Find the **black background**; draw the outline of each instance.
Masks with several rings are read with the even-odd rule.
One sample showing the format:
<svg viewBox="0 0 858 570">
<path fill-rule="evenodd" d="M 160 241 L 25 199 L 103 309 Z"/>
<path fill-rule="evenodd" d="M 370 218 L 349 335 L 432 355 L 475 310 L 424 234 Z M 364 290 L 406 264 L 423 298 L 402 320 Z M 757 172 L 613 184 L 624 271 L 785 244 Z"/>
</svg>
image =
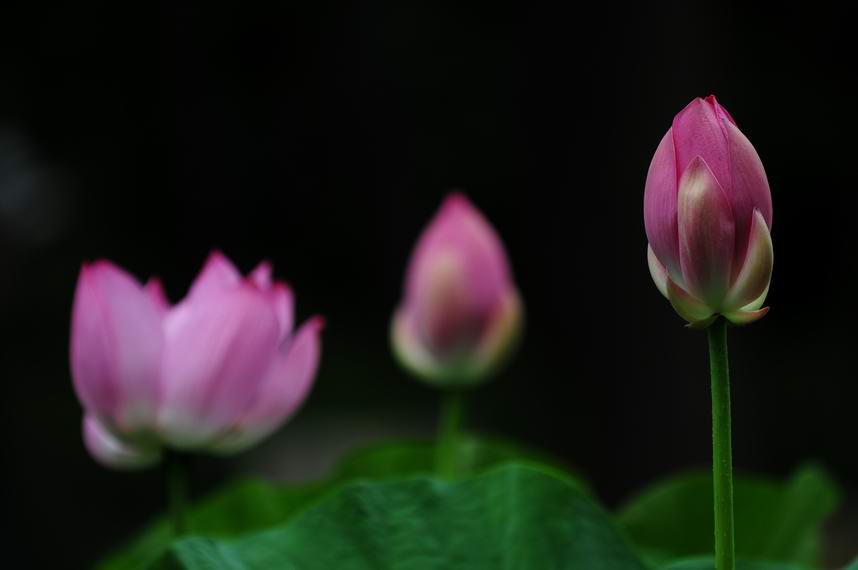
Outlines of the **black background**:
<svg viewBox="0 0 858 570">
<path fill-rule="evenodd" d="M 3 515 L 11 525 L 13 549 L 38 562 L 84 567 L 136 530 L 162 507 L 161 473 L 123 474 L 103 470 L 86 455 L 79 438 L 80 410 L 71 387 L 67 363 L 69 311 L 80 262 L 106 256 L 142 278 L 158 273 L 174 301 L 180 298 L 211 248 L 220 247 L 245 271 L 266 257 L 297 292 L 299 317 L 325 314 L 324 358 L 316 389 L 303 411 L 280 435 L 251 452 L 223 462 L 200 458 L 194 464 L 195 487 L 201 494 L 237 472 L 306 478 L 350 443 L 431 431 L 437 395 L 400 372 L 389 354 L 387 332 L 411 246 L 449 188 L 463 188 L 503 235 L 527 309 L 527 331 L 519 355 L 505 372 L 472 398 L 469 424 L 549 450 L 588 473 L 606 504 L 616 506 L 641 486 L 676 469 L 708 465 L 710 453 L 709 401 L 705 335 L 687 330 L 649 280 L 641 199 L 649 160 L 673 116 L 694 97 L 715 93 L 756 147 L 767 169 L 774 200 L 775 271 L 765 320 L 731 334 L 736 470 L 784 476 L 806 459 L 819 460 L 846 487 L 848 506 L 832 527 L 833 563 L 858 550 L 858 487 L 854 307 L 856 288 L 855 94 L 847 12 L 815 3 L 769 10 L 746 3 L 573 7 L 562 13 L 530 6 L 390 2 L 353 4 L 167 6 L 138 12 L 129 5 L 13 8 L 0 22 L 0 196 L 2 369 Z"/>
</svg>

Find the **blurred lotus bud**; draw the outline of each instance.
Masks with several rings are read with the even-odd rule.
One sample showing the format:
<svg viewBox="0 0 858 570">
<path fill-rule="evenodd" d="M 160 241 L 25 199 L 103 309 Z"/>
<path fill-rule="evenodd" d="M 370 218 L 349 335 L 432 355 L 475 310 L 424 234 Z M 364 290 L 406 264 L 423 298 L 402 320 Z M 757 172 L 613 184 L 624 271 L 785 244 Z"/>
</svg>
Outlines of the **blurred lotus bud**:
<svg viewBox="0 0 858 570">
<path fill-rule="evenodd" d="M 704 99 L 696 99 L 678 114 L 655 152 L 647 176 L 644 201 L 645 226 L 649 243 L 648 260 L 651 273 L 658 288 L 678 313 L 694 327 L 706 327 L 720 315 L 737 325 L 753 322 L 765 315 L 769 308 L 762 308 L 768 291 L 773 265 L 773 252 L 770 232 L 772 221 L 772 203 L 768 182 L 760 159 L 750 142 L 737 127 L 734 120 L 712 95 Z"/>
<path fill-rule="evenodd" d="M 519 295 L 513 283 L 508 261 L 501 241 L 484 216 L 461 194 L 451 194 L 421 236 L 413 252 L 407 272 L 403 301 L 395 313 L 392 324 L 392 341 L 395 353 L 404 366 L 429 383 L 447 386 L 464 386 L 478 383 L 495 371 L 512 349 L 522 327 L 523 311 Z"/>
<path fill-rule="evenodd" d="M 84 441 L 92 456 L 106 466 L 118 468 L 144 467 L 158 462 L 164 447 L 224 454 L 245 450 L 274 431 L 296 411 L 310 390 L 319 361 L 322 320 L 315 316 L 293 332 L 293 293 L 284 283 L 272 281 L 270 264 L 263 263 L 244 279 L 228 259 L 216 252 L 212 254 L 184 300 L 170 307 L 157 280 L 143 286 L 121 269 L 104 260 L 82 266 L 75 295 L 72 319 L 70 357 L 75 389 L 84 409 Z"/>
</svg>

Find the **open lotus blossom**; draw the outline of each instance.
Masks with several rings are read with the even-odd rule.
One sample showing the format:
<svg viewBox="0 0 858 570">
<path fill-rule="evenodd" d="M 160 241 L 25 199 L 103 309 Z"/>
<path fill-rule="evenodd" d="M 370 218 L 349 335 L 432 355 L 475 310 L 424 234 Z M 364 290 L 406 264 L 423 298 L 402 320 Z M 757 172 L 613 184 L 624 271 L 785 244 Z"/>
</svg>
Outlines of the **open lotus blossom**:
<svg viewBox="0 0 858 570">
<path fill-rule="evenodd" d="M 293 332 L 293 294 L 285 283 L 272 281 L 271 265 L 264 261 L 245 279 L 225 256 L 214 251 L 183 301 L 171 307 L 157 279 L 143 286 L 126 272 L 105 260 L 82 265 L 74 300 L 71 331 L 70 358 L 75 390 L 84 408 L 83 431 L 85 446 L 94 458 L 109 468 L 140 468 L 159 462 L 164 447 L 227 454 L 248 448 L 277 429 L 297 410 L 311 388 L 319 362 L 322 319 L 314 316 Z"/>
<path fill-rule="evenodd" d="M 661 293 L 669 300 L 677 312 L 694 327 L 706 327 L 720 315 L 739 325 L 756 321 L 767 313 L 768 308 L 762 308 L 768 291 L 773 265 L 773 252 L 770 232 L 772 221 L 772 200 L 764 168 L 753 146 L 737 127 L 734 120 L 712 95 L 704 99 L 697 98 L 678 114 L 655 152 L 647 176 L 644 201 L 645 228 L 649 243 L 648 260 L 652 277 Z"/>
<path fill-rule="evenodd" d="M 486 219 L 463 195 L 455 193 L 447 197 L 440 210 L 421 236 L 413 252 L 407 272 L 403 302 L 395 313 L 392 324 L 392 340 L 395 352 L 403 364 L 423 379 L 443 385 L 464 385 L 476 383 L 493 372 L 509 352 L 521 328 L 523 312 L 519 295 L 513 283 L 508 261 L 501 241 Z"/>
</svg>

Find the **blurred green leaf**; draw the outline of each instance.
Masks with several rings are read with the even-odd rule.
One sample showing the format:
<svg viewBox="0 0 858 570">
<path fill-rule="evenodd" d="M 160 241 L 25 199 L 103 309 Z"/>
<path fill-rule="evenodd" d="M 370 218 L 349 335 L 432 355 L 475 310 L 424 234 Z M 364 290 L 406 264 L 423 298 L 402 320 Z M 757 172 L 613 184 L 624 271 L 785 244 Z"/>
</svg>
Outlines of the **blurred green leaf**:
<svg viewBox="0 0 858 570">
<path fill-rule="evenodd" d="M 856 559 L 843 570 L 858 570 L 858 557 L 856 557 Z"/>
<path fill-rule="evenodd" d="M 407 475 L 435 472 L 435 443 L 426 441 L 405 442 L 387 443 L 360 449 L 346 456 L 338 465 L 335 471 L 334 479 L 341 481 L 359 478 L 383 479 L 388 478 L 400 478 Z M 458 441 L 457 450 L 458 471 L 465 476 L 476 474 L 505 462 L 513 461 L 531 463 L 535 465 L 548 466 L 571 475 L 571 469 L 547 454 L 506 441 L 482 438 L 474 435 L 463 434 Z M 576 473 L 579 484 L 583 484 L 582 478 Z"/>
<path fill-rule="evenodd" d="M 694 559 L 677 561 L 664 566 L 661 570 L 715 570 L 715 565 L 713 559 L 711 558 L 698 558 Z M 757 562 L 743 561 L 739 560 L 737 564 L 737 570 L 807 570 L 799 566 L 785 565 L 781 563 Z"/>
<path fill-rule="evenodd" d="M 176 542 L 156 568 L 163 570 L 268 570 L 274 568 L 310 570 L 377 570 L 496 569 L 598 568 L 602 570 L 646 570 L 606 513 L 588 497 L 573 480 L 529 465 L 509 464 L 457 483 L 424 476 L 398 481 L 352 483 L 280 527 L 234 540 L 222 541 L 209 538 L 187 538 Z"/>
<path fill-rule="evenodd" d="M 194 505 L 188 513 L 188 528 L 195 534 L 219 538 L 227 538 L 267 528 L 283 522 L 315 501 L 321 496 L 346 482 L 356 479 L 374 479 L 381 480 L 433 472 L 435 448 L 433 442 L 409 442 L 377 445 L 355 451 L 342 460 L 335 469 L 333 475 L 325 481 L 295 486 L 277 485 L 257 480 L 242 480 L 227 486 L 212 496 Z M 510 443 L 483 439 L 473 436 L 462 436 L 459 445 L 459 458 L 462 474 L 475 474 L 506 461 L 519 460 L 553 464 L 559 468 L 559 463 L 541 454 Z M 146 566 L 163 554 L 172 539 L 170 527 L 162 516 L 128 545 L 98 566 L 99 570 L 135 570 Z"/>
<path fill-rule="evenodd" d="M 260 480 L 241 480 L 230 485 L 221 491 L 199 503 L 188 511 L 188 527 L 192 532 L 209 536 L 228 537 L 271 527 L 281 522 L 322 495 L 328 488 L 326 484 L 314 483 L 291 487 L 280 487 Z M 147 567 L 162 555 L 173 538 L 171 528 L 165 518 L 161 517 L 127 547 L 97 567 L 102 570 L 129 570 Z"/>
<path fill-rule="evenodd" d="M 836 510 L 840 500 L 837 486 L 821 468 L 811 465 L 799 469 L 786 484 L 759 478 L 737 477 L 734 483 L 735 521 L 737 556 L 750 560 L 765 560 L 802 566 L 816 567 L 820 561 L 822 523 Z M 659 483 L 646 490 L 622 509 L 617 518 L 648 561 L 662 563 L 677 559 L 711 554 L 713 550 L 713 494 L 710 472 L 698 472 L 678 476 Z"/>
</svg>

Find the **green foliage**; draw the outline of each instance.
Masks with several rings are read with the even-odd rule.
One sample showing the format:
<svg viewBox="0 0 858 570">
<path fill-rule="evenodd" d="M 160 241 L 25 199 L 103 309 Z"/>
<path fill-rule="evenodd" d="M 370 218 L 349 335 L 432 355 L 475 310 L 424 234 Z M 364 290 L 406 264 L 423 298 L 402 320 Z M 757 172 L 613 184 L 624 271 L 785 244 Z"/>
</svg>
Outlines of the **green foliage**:
<svg viewBox="0 0 858 570">
<path fill-rule="evenodd" d="M 293 487 L 279 487 L 259 480 L 242 480 L 230 485 L 215 495 L 199 503 L 187 513 L 189 530 L 194 533 L 208 536 L 227 537 L 260 530 L 276 525 L 320 497 L 328 488 L 323 484 L 309 484 Z M 173 539 L 171 527 L 165 517 L 161 517 L 132 543 L 99 566 L 99 570 L 128 570 L 145 568 L 161 556 Z"/>
<path fill-rule="evenodd" d="M 711 570 L 713 541 L 711 475 L 706 472 L 686 474 L 654 485 L 624 507 L 612 521 L 593 503 L 585 486 L 554 460 L 514 445 L 464 435 L 457 446 L 458 479 L 450 482 L 434 476 L 436 449 L 430 442 L 392 443 L 362 449 L 346 457 L 325 481 L 285 487 L 255 480 L 239 481 L 193 506 L 188 515 L 189 536 L 174 543 L 167 522 L 160 518 L 129 546 L 98 567 L 102 570 L 161 569 L 252 570 L 256 568 L 374 570 L 472 569 L 593 568 L 608 570 Z M 756 478 L 735 479 L 737 546 L 741 570 L 798 570 L 818 567 L 822 524 L 838 503 L 838 489 L 820 468 L 808 465 L 783 484 Z M 858 570 L 858 560 L 845 570 Z"/>
<path fill-rule="evenodd" d="M 715 570 L 715 565 L 712 558 L 699 558 L 695 559 L 678 561 L 665 566 L 660 570 Z M 740 561 L 737 564 L 737 570 L 806 570 L 797 566 L 785 565 L 781 563 L 755 562 Z"/>
<path fill-rule="evenodd" d="M 750 560 L 764 560 L 786 564 L 817 567 L 820 556 L 822 523 L 833 513 L 840 499 L 837 487 L 824 471 L 815 466 L 806 466 L 796 472 L 786 484 L 751 478 L 736 478 L 734 493 L 737 556 Z M 658 562 L 711 554 L 713 547 L 713 493 L 710 473 L 702 472 L 678 476 L 649 488 L 621 510 L 617 519 L 648 560 Z"/>
<path fill-rule="evenodd" d="M 345 481 L 357 478 L 379 479 L 400 478 L 407 475 L 435 473 L 436 448 L 434 442 L 395 442 L 364 448 L 349 455 L 336 467 L 334 479 L 338 481 Z M 484 439 L 473 435 L 462 435 L 457 441 L 456 457 L 457 471 L 464 476 L 476 474 L 508 461 L 526 462 L 536 465 L 547 466 L 570 474 L 569 469 L 558 461 L 545 454 L 505 441 Z"/>
<path fill-rule="evenodd" d="M 343 570 L 540 569 L 593 568 L 596 560 L 600 570 L 646 570 L 609 517 L 571 480 L 529 465 L 509 464 L 459 482 L 442 481 L 424 476 L 397 481 L 352 483 L 278 528 L 228 541 L 192 537 L 176 542 L 155 568 L 162 570 L 255 570 L 260 569 Z"/>
<path fill-rule="evenodd" d="M 238 481 L 192 507 L 188 513 L 188 527 L 190 532 L 198 535 L 219 538 L 233 537 L 271 527 L 285 521 L 339 486 L 354 479 L 369 479 L 382 480 L 432 472 L 434 467 L 435 447 L 431 442 L 410 442 L 378 445 L 356 451 L 341 461 L 330 478 L 322 482 L 293 486 L 280 486 L 257 480 Z M 537 462 L 552 462 L 544 456 L 506 442 L 490 441 L 471 436 L 464 436 L 459 440 L 458 451 L 459 471 L 465 475 L 478 473 L 506 461 L 514 459 Z M 167 519 L 161 517 L 132 542 L 98 566 L 99 570 L 134 570 L 145 567 L 164 553 L 173 537 Z"/>
</svg>

